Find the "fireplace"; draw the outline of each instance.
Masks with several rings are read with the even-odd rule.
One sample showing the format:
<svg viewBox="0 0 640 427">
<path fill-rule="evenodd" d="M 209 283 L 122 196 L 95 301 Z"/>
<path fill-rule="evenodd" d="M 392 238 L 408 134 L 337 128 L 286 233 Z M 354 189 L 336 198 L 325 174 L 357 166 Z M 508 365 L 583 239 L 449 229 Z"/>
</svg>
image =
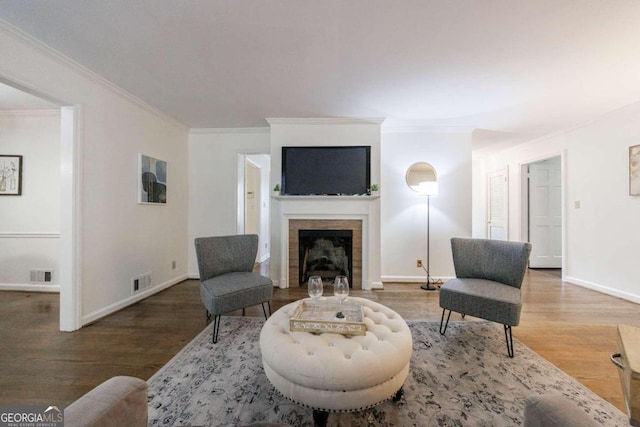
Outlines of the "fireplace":
<svg viewBox="0 0 640 427">
<path fill-rule="evenodd" d="M 320 275 L 326 284 L 332 283 L 334 278 L 339 274 L 348 275 L 350 287 L 354 289 L 362 289 L 362 261 L 363 224 L 362 220 L 342 219 L 288 219 L 289 234 L 288 251 L 288 282 L 290 287 L 306 286 L 309 275 Z"/>
<path fill-rule="evenodd" d="M 352 250 L 353 230 L 300 229 L 298 233 L 298 239 L 299 285 L 305 285 L 311 276 L 320 276 L 325 283 L 332 283 L 336 276 L 343 275 L 349 279 L 350 287 L 352 286 Z"/>
</svg>

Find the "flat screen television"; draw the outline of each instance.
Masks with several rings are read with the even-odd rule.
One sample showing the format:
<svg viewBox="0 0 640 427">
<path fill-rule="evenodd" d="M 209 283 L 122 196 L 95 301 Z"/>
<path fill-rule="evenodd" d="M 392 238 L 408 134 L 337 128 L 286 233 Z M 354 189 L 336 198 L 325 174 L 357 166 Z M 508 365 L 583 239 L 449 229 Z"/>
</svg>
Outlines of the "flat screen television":
<svg viewBox="0 0 640 427">
<path fill-rule="evenodd" d="M 306 147 L 292 146 L 282 147 L 282 194 L 287 195 L 356 195 L 367 194 L 370 186 L 370 146 L 310 146 Z"/>
</svg>

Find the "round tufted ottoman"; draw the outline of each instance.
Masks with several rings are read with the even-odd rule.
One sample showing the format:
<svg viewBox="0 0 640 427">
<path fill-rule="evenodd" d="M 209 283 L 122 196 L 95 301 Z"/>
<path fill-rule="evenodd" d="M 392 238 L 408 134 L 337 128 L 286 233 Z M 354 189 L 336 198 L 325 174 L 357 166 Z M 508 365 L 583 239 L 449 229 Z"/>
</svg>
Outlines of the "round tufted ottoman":
<svg viewBox="0 0 640 427">
<path fill-rule="evenodd" d="M 317 334 L 306 332 L 290 332 L 289 321 L 300 301 L 288 304 L 277 311 L 267 320 L 261 331 L 260 345 L 265 373 L 272 384 L 281 394 L 295 402 L 314 409 L 314 418 L 319 425 L 325 423 L 329 411 L 353 411 L 370 407 L 392 397 L 400 398 L 403 384 L 409 372 L 409 363 L 412 350 L 412 338 L 410 330 L 403 318 L 392 310 L 378 303 L 363 298 L 349 297 L 349 301 L 362 304 L 367 331 L 365 336 L 346 336 L 330 333 Z"/>
</svg>

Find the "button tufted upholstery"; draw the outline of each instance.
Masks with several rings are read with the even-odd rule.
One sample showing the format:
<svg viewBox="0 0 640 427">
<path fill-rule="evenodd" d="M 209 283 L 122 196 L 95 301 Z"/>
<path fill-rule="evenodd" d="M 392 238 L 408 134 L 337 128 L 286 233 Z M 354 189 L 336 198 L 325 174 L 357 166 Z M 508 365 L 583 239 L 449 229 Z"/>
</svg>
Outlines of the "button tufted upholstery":
<svg viewBox="0 0 640 427">
<path fill-rule="evenodd" d="M 406 322 L 394 311 L 378 303 L 362 298 L 350 297 L 350 301 L 362 303 L 367 331 L 366 335 L 346 337 L 338 334 L 314 334 L 306 332 L 289 332 L 289 321 L 299 303 L 295 302 L 284 306 L 269 318 L 261 331 L 260 344 L 265 372 L 274 387 L 287 398 L 317 410 L 330 411 L 348 411 L 361 409 L 372 406 L 393 396 L 402 386 L 409 372 L 409 362 L 412 351 L 412 336 Z"/>
</svg>

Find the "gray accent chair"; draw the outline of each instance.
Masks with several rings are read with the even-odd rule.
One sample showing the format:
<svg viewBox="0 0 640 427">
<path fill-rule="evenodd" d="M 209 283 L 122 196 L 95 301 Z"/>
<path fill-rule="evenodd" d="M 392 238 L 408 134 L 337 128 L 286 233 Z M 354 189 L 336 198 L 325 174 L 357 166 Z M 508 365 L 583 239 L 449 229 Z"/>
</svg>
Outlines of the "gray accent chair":
<svg viewBox="0 0 640 427">
<path fill-rule="evenodd" d="M 263 312 L 266 319 L 268 315 L 264 304 L 268 305 L 270 315 L 271 310 L 270 303 L 273 291 L 273 283 L 269 278 L 252 272 L 255 262 L 258 246 L 258 235 L 233 235 L 231 236 L 219 236 L 195 238 L 195 246 L 201 283 L 200 288 L 201 299 L 207 311 L 207 318 L 214 316 L 213 343 L 217 343 L 221 315 L 237 310 L 242 309 L 244 314 L 245 308 L 262 303 Z"/>
<path fill-rule="evenodd" d="M 509 357 L 514 357 L 511 327 L 519 324 L 522 304 L 521 287 L 528 264 L 531 247 L 530 243 L 513 242 L 496 240 L 461 238 L 451 238 L 451 244 L 456 278 L 448 281 L 440 287 L 439 304 L 443 309 L 440 327 L 440 335 L 445 334 L 452 310 L 463 315 L 468 315 L 503 324 Z M 445 324 L 444 317 L 447 310 L 449 311 Z"/>
</svg>

